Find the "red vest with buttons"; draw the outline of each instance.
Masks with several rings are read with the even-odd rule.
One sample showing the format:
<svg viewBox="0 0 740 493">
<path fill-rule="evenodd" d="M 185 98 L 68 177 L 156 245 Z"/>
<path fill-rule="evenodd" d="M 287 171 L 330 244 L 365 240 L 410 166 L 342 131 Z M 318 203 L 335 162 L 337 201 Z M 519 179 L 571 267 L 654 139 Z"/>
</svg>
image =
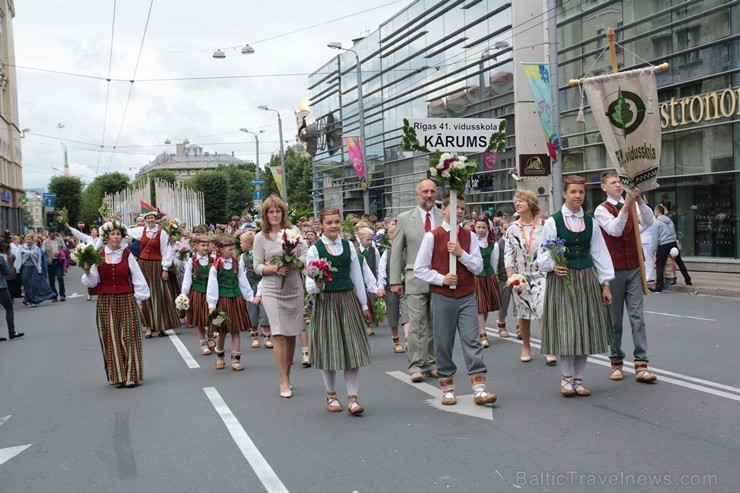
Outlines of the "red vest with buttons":
<svg viewBox="0 0 740 493">
<path fill-rule="evenodd" d="M 448 297 L 455 298 L 461 298 L 475 292 L 475 281 L 474 276 L 460 261 L 458 256 L 457 265 L 457 272 L 458 282 L 456 289 L 452 290 L 447 286 L 438 286 L 430 284 L 430 290 Z M 432 230 L 432 234 L 434 238 L 434 246 L 431 265 L 432 269 L 444 276 L 449 272 L 449 253 L 447 248 L 447 244 L 450 240 L 450 234 L 441 226 Z M 465 252 L 470 253 L 470 247 L 471 239 L 469 230 L 459 228 L 457 238 L 459 244 Z"/>
<path fill-rule="evenodd" d="M 146 260 L 161 261 L 162 258 L 160 238 L 162 231 L 160 228 L 152 239 L 148 238 L 147 233 L 145 228 L 140 243 L 140 258 Z"/>
<path fill-rule="evenodd" d="M 615 270 L 624 270 L 633 269 L 639 267 L 638 247 L 635 235 L 632 214 L 628 214 L 628 218 L 621 236 L 616 237 L 609 234 L 604 230 L 602 235 L 609 251 L 613 264 Z M 616 206 L 605 200 L 601 205 L 616 218 L 620 212 Z"/>
<path fill-rule="evenodd" d="M 118 294 L 133 293 L 134 289 L 130 277 L 130 270 L 128 262 L 128 257 L 130 253 L 129 249 L 124 249 L 121 260 L 116 264 L 109 264 L 104 261 L 98 265 L 98 269 L 100 281 L 97 288 L 97 294 Z M 104 249 L 101 255 L 105 259 Z"/>
</svg>

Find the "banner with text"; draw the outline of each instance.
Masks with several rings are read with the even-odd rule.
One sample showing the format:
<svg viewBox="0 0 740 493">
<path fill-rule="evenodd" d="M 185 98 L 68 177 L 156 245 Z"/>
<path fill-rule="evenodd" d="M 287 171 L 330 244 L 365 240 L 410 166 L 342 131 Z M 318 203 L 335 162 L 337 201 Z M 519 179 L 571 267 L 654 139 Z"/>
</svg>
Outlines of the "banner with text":
<svg viewBox="0 0 740 493">
<path fill-rule="evenodd" d="M 528 78 L 534 102 L 538 112 L 541 123 L 545 136 L 548 153 L 552 159 L 556 159 L 556 152 L 560 147 L 559 137 L 554 131 L 554 119 L 552 101 L 551 86 L 548 65 L 544 63 L 522 63 L 523 67 Z"/>
<path fill-rule="evenodd" d="M 420 145 L 426 147 L 431 151 L 462 152 L 473 152 L 484 153 L 489 144 L 491 134 L 499 131 L 499 126 L 502 119 L 447 118 L 446 118 L 427 118 L 423 119 L 409 119 L 409 124 L 415 131 Z"/>
<path fill-rule="evenodd" d="M 348 152 L 349 158 L 360 180 L 362 191 L 366 190 L 367 186 L 364 173 L 364 168 L 365 164 L 363 158 L 360 146 L 359 137 L 355 136 L 343 136 L 343 140 Z"/>
<path fill-rule="evenodd" d="M 656 80 L 653 67 L 589 78 L 582 80 L 594 117 L 612 163 L 624 184 L 630 188 L 637 186 L 643 192 L 658 188 L 657 178 L 659 169 L 661 146 L 661 127 Z"/>
</svg>

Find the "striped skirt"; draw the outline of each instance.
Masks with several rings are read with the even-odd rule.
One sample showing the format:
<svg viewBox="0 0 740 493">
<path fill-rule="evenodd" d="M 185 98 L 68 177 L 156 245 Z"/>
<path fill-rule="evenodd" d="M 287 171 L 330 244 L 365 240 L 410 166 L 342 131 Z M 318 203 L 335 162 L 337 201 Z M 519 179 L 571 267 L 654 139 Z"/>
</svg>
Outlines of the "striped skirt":
<svg viewBox="0 0 740 493">
<path fill-rule="evenodd" d="M 163 331 L 180 327 L 180 320 L 175 308 L 174 300 L 176 296 L 172 289 L 172 284 L 168 281 L 162 280 L 162 270 L 161 261 L 139 259 L 139 265 L 150 289 L 151 294 L 149 299 L 143 302 L 144 325 L 155 331 Z"/>
<path fill-rule="evenodd" d="M 311 362 L 316 368 L 326 370 L 341 370 L 358 368 L 370 364 L 370 348 L 366 331 L 366 326 L 360 305 L 354 290 L 347 290 L 338 292 L 324 292 L 324 299 L 317 295 L 311 318 L 311 324 L 309 334 L 309 357 Z"/>
<path fill-rule="evenodd" d="M 138 309 L 133 293 L 123 294 L 103 294 L 98 297 L 97 306 L 97 323 L 107 380 L 115 385 L 129 381 L 137 382 L 143 380 L 143 367 L 141 329 L 141 323 Z"/>
<path fill-rule="evenodd" d="M 547 274 L 544 312 L 541 325 L 542 329 L 542 343 L 541 350 L 542 354 L 565 355 L 585 355 L 603 353 L 608 350 L 613 338 L 611 317 L 608 305 L 602 304 L 602 291 L 595 268 L 579 270 L 568 269 L 575 292 L 575 297 L 571 297 L 565 280 L 551 272 Z"/>
<path fill-rule="evenodd" d="M 488 276 L 475 276 L 476 292 L 476 296 L 478 308 L 478 313 L 481 314 L 500 310 L 502 306 L 501 296 L 495 273 Z"/>
<path fill-rule="evenodd" d="M 186 324 L 191 327 L 200 327 L 204 328 L 208 326 L 208 313 L 209 311 L 206 296 L 206 294 L 191 289 L 188 294 L 188 298 L 190 302 L 190 307 L 187 311 L 185 316 Z"/>
<path fill-rule="evenodd" d="M 226 333 L 237 334 L 241 331 L 245 331 L 250 330 L 252 326 L 247 311 L 246 302 L 243 297 L 239 296 L 234 298 L 219 298 L 217 305 L 216 310 L 226 312 L 229 317 L 229 325 L 228 329 L 224 328 L 212 327 L 212 330 L 222 333 Z"/>
</svg>

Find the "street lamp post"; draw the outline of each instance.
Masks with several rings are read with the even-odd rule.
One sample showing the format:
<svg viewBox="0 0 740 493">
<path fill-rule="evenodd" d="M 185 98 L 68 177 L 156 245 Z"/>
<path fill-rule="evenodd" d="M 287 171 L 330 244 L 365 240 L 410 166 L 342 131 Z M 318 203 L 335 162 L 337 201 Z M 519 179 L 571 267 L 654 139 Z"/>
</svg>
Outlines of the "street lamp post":
<svg viewBox="0 0 740 493">
<path fill-rule="evenodd" d="M 258 134 L 266 132 L 263 130 L 259 130 L 259 132 L 254 132 L 250 131 L 246 128 L 240 128 L 240 131 L 254 135 L 256 144 L 256 180 L 260 179 L 259 153 L 259 139 Z"/>
<path fill-rule="evenodd" d="M 364 213 L 369 215 L 370 211 L 369 184 L 368 179 L 368 163 L 366 158 L 365 139 L 364 110 L 363 102 L 361 65 L 359 55 L 355 50 L 343 48 L 340 42 L 331 42 L 326 45 L 334 49 L 351 52 L 355 55 L 356 59 L 357 88 L 358 98 L 359 140 L 359 144 L 363 166 L 363 178 L 364 182 L 363 199 Z"/>
<path fill-rule="evenodd" d="M 288 200 L 287 195 L 288 193 L 286 176 L 285 157 L 281 117 L 279 111 L 272 109 L 265 105 L 261 105 L 257 108 L 267 111 L 272 111 L 276 113 L 278 117 L 279 131 L 280 147 L 281 169 L 281 177 L 283 192 L 283 201 L 287 204 Z"/>
</svg>

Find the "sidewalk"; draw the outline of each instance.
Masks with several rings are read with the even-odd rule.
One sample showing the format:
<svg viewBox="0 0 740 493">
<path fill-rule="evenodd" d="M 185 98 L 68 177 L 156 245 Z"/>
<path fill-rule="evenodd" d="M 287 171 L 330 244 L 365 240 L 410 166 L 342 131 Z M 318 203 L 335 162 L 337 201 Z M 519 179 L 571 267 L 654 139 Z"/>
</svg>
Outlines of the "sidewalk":
<svg viewBox="0 0 740 493">
<path fill-rule="evenodd" d="M 677 283 L 664 291 L 667 292 L 676 292 L 703 295 L 707 295 L 740 298 L 740 274 L 732 273 L 704 272 L 697 272 L 689 271 L 692 281 L 693 286 L 686 286 L 680 271 L 677 274 Z"/>
</svg>

